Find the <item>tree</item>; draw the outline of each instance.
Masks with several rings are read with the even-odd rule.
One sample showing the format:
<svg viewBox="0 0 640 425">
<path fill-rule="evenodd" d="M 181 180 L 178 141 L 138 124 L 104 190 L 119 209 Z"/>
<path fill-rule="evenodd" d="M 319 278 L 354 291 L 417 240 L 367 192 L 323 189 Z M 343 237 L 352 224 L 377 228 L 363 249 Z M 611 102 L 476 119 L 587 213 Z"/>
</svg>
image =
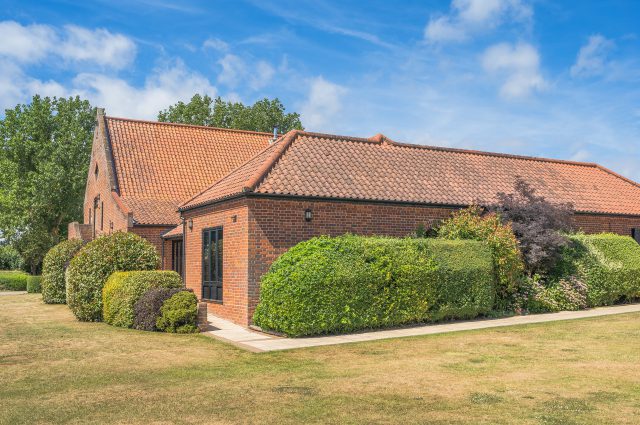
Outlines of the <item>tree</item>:
<svg viewBox="0 0 640 425">
<path fill-rule="evenodd" d="M 5 118 L 0 120 L 0 226 L 0 232 L 7 241 L 19 251 L 32 273 L 37 271 L 47 250 L 65 237 L 67 223 L 81 218 L 84 189 L 91 151 L 92 131 L 95 119 L 95 111 L 88 102 L 79 98 L 45 98 L 35 95 L 30 104 L 19 105 L 5 111 Z"/>
<path fill-rule="evenodd" d="M 257 101 L 251 106 L 246 106 L 239 102 L 224 101 L 219 97 L 213 99 L 207 95 L 195 94 L 188 103 L 180 102 L 158 113 L 158 120 L 162 122 L 169 122 L 216 127 L 266 132 L 271 132 L 277 127 L 279 132 L 283 133 L 293 129 L 304 129 L 298 113 L 286 113 L 284 105 L 276 98 L 271 100 L 267 98 Z"/>
<path fill-rule="evenodd" d="M 547 274 L 553 267 L 559 258 L 562 248 L 568 244 L 568 239 L 561 233 L 572 230 L 573 206 L 567 203 L 558 204 L 547 201 L 544 197 L 535 195 L 535 189 L 519 177 L 514 185 L 515 193 L 509 194 L 497 193 L 498 203 L 490 208 L 498 214 L 504 223 L 512 223 L 513 231 L 518 241 L 527 269 L 531 275 L 537 273 L 543 275 Z"/>
</svg>

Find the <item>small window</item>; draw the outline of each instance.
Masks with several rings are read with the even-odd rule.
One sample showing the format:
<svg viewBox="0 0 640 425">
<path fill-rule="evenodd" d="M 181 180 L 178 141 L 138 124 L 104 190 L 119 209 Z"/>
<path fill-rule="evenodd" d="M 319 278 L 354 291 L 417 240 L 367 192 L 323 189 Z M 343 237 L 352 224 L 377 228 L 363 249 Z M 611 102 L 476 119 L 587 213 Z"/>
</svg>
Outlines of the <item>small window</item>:
<svg viewBox="0 0 640 425">
<path fill-rule="evenodd" d="M 101 230 L 104 230 L 104 202 L 101 202 L 100 208 L 101 212 L 101 227 L 100 225 Z"/>
<path fill-rule="evenodd" d="M 95 165 L 94 174 L 95 178 L 97 178 L 98 177 L 99 169 L 97 164 Z"/>
</svg>

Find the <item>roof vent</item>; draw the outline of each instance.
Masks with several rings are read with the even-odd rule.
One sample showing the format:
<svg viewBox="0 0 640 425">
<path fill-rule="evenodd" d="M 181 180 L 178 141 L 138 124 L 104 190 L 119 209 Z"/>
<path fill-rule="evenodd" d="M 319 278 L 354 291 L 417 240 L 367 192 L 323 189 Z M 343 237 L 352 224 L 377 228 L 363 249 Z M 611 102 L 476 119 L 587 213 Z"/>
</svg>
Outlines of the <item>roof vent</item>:
<svg viewBox="0 0 640 425">
<path fill-rule="evenodd" d="M 271 141 L 271 143 L 275 142 L 277 140 L 278 136 L 278 127 L 274 127 L 273 130 L 273 137 Z"/>
</svg>

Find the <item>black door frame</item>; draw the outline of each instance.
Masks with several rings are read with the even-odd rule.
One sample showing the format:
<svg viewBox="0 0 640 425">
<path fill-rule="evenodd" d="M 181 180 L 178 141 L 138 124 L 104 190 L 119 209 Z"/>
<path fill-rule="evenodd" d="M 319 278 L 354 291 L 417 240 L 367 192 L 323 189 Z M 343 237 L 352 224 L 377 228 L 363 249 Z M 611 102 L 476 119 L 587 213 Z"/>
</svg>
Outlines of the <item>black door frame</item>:
<svg viewBox="0 0 640 425">
<path fill-rule="evenodd" d="M 201 298 L 218 302 L 223 302 L 223 281 L 222 277 L 223 271 L 223 259 L 224 251 L 223 246 L 224 240 L 222 227 L 207 228 L 202 230 L 202 265 Z M 205 256 L 209 254 L 209 269 L 207 270 L 205 266 Z M 207 249 L 207 245 L 213 245 L 213 249 Z"/>
</svg>

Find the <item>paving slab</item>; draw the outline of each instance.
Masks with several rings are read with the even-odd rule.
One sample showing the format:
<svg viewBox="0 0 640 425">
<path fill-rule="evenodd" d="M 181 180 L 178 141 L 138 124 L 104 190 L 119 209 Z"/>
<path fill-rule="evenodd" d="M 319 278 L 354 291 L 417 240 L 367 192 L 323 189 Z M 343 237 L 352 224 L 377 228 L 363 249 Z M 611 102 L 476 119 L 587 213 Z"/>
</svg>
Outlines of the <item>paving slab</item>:
<svg viewBox="0 0 640 425">
<path fill-rule="evenodd" d="M 251 351 L 258 352 L 275 351 L 368 341 L 384 339 L 427 335 L 451 332 L 538 323 L 595 317 L 636 312 L 640 312 L 640 304 L 626 304 L 617 306 L 601 307 L 587 310 L 516 316 L 502 318 L 452 322 L 440 324 L 432 324 L 340 335 L 335 335 L 301 338 L 284 338 L 260 332 L 246 328 L 211 314 L 208 315 L 209 327 L 205 334 Z"/>
</svg>

